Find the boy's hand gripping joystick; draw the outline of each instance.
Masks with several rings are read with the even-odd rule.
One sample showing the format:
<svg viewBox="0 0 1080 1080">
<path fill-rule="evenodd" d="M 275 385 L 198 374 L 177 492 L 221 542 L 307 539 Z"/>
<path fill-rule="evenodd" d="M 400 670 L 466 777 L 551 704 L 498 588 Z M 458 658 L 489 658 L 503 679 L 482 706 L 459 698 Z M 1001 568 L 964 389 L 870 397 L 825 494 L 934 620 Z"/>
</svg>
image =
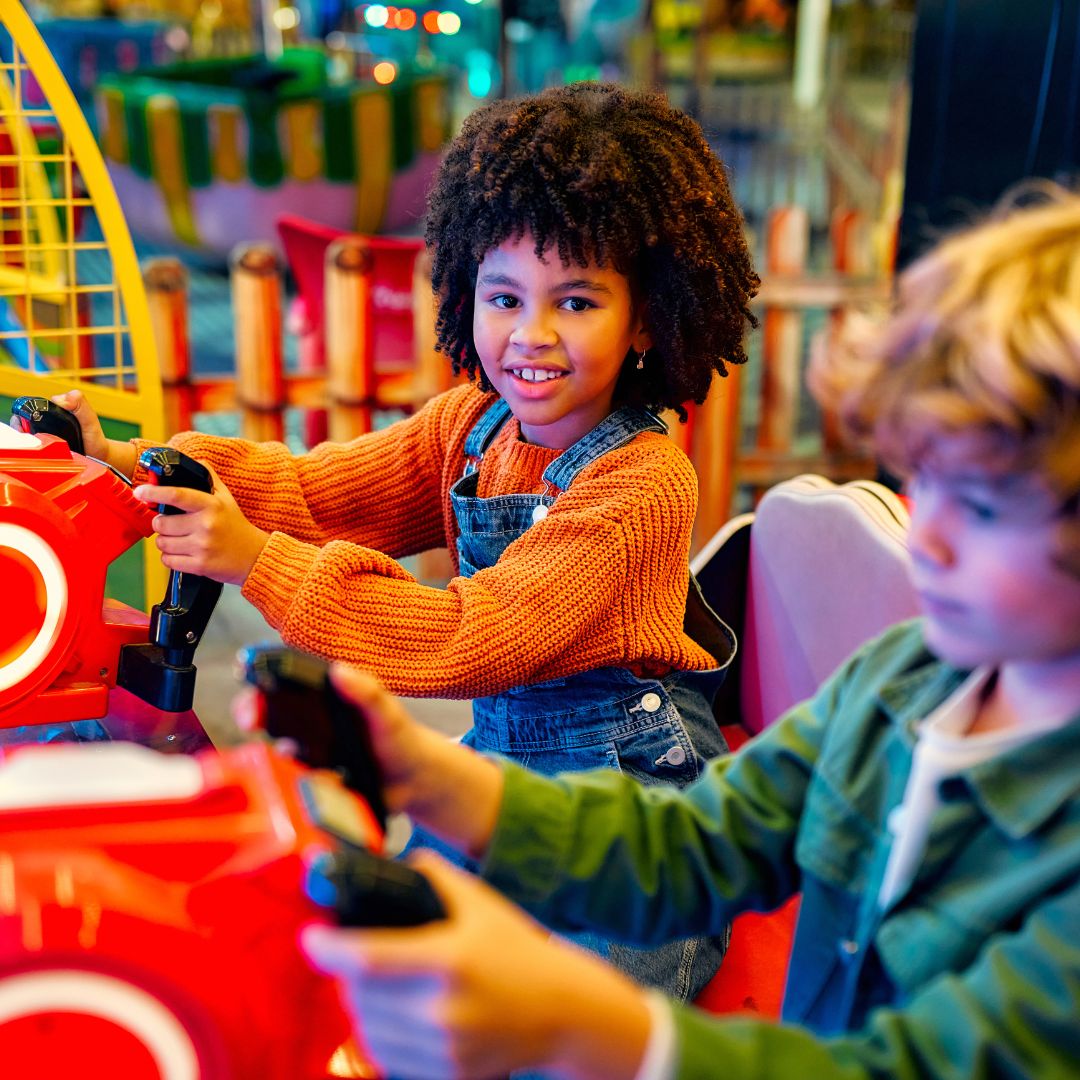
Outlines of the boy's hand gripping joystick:
<svg viewBox="0 0 1080 1080">
<path fill-rule="evenodd" d="M 49 434 L 63 439 L 74 453 L 85 454 L 80 424 L 72 412 L 44 397 L 25 396 L 15 399 L 12 409 L 12 424 L 15 429 L 32 434 Z"/>
<path fill-rule="evenodd" d="M 387 815 L 380 776 L 363 716 L 339 695 L 329 679 L 328 665 L 318 658 L 277 645 L 249 646 L 238 653 L 238 663 L 243 679 L 255 687 L 258 694 L 257 724 L 273 739 L 288 739 L 296 745 L 298 758 L 311 767 L 337 769 L 346 785 L 364 799 L 383 830 Z M 410 926 L 445 917 L 445 910 L 425 877 L 403 863 L 394 862 L 346 841 L 337 851 L 323 853 L 309 866 L 306 887 L 311 900 L 334 909 L 342 926 Z M 333 827 L 333 806 L 321 806 L 316 798 L 309 809 L 321 825 L 341 836 Z"/>
<path fill-rule="evenodd" d="M 194 651 L 210 619 L 222 588 L 221 583 L 198 575 L 172 570 L 169 576 L 165 597 L 151 612 L 150 644 L 126 646 L 122 651 L 117 683 L 163 711 L 180 712 L 190 709 L 193 699 L 196 670 L 192 662 Z M 149 482 L 163 486 L 191 488 L 209 493 L 212 489 L 212 477 L 205 467 L 175 449 L 157 446 L 143 451 L 138 462 L 147 470 Z M 175 507 L 160 505 L 159 512 L 167 514 L 183 513 Z"/>
<path fill-rule="evenodd" d="M 359 927 L 416 926 L 444 918 L 447 912 L 426 877 L 405 863 L 394 861 L 357 847 L 344 847 L 334 852 L 324 852 L 314 859 L 308 869 L 305 886 L 308 897 L 317 904 L 333 909 L 341 926 Z"/>
</svg>

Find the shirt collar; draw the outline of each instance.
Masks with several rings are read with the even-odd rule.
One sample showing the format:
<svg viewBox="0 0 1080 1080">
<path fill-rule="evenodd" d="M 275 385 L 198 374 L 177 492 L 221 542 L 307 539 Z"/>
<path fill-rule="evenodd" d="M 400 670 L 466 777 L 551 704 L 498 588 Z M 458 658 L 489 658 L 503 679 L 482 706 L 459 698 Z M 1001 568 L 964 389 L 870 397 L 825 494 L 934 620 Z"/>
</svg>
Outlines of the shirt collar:
<svg viewBox="0 0 1080 1080">
<path fill-rule="evenodd" d="M 914 742 L 916 725 L 938 708 L 962 683 L 970 675 L 969 671 L 954 668 L 927 653 L 926 662 L 906 671 L 883 685 L 879 692 L 879 703 L 882 710 L 904 733 L 910 745 Z"/>
<path fill-rule="evenodd" d="M 1041 734 L 1009 751 L 963 771 L 957 780 L 968 786 L 975 801 L 1003 832 L 1018 840 L 1040 828 L 1064 803 L 1080 794 L 1080 712 L 1064 727 Z M 953 667 L 927 653 L 926 661 L 885 684 L 879 692 L 879 704 L 884 713 L 896 724 L 907 745 L 914 746 L 917 725 L 952 694 L 972 672 Z"/>
<path fill-rule="evenodd" d="M 1039 735 L 1004 754 L 976 765 L 964 776 L 977 801 L 1005 833 L 1017 840 L 1029 835 L 1042 826 L 1068 801 L 1080 795 L 1080 714 L 1076 714 L 1066 726 Z"/>
</svg>

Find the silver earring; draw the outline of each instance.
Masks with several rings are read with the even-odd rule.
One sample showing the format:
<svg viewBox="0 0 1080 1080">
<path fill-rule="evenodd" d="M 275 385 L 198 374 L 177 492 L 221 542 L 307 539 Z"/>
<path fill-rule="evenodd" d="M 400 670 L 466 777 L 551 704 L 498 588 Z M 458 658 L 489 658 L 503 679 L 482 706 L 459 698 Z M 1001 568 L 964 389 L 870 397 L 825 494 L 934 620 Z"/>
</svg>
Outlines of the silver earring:
<svg viewBox="0 0 1080 1080">
<path fill-rule="evenodd" d="M 643 348 L 640 353 L 636 365 L 636 370 L 643 370 L 645 357 L 647 350 Z"/>
</svg>

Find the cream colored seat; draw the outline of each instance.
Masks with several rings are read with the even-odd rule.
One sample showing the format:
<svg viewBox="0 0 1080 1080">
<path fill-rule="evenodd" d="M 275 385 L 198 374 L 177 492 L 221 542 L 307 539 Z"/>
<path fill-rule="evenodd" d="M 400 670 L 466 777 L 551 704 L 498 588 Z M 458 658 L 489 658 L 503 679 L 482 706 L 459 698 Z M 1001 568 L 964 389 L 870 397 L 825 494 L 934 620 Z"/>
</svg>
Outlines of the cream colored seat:
<svg viewBox="0 0 1080 1080">
<path fill-rule="evenodd" d="M 910 519 L 902 499 L 880 484 L 862 480 L 837 485 L 819 476 L 803 475 L 776 485 L 762 499 L 755 512 L 730 520 L 691 563 L 706 598 L 738 633 L 739 650 L 717 702 L 717 715 L 733 748 L 780 717 L 787 709 L 808 697 L 859 646 L 892 624 L 917 613 L 915 594 L 908 580 L 909 557 L 904 539 Z M 718 1013 L 749 1011 L 778 1017 L 798 904 L 796 897 L 772 914 L 747 913 L 735 919 L 731 945 L 718 974 L 697 999 L 697 1005 Z"/>
</svg>

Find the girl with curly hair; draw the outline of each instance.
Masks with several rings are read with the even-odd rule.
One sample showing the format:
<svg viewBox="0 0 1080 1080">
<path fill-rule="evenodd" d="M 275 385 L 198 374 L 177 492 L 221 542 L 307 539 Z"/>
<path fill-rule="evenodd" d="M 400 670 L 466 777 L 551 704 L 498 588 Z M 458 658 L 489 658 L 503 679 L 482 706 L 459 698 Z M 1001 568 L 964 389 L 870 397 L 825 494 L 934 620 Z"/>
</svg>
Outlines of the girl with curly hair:
<svg viewBox="0 0 1080 1080">
<path fill-rule="evenodd" d="M 688 572 L 688 554 L 696 504 L 696 474 L 655 413 L 703 401 L 715 375 L 742 361 L 749 302 L 758 285 L 724 171 L 696 124 L 661 97 L 603 84 L 581 84 L 483 107 L 468 118 L 445 158 L 430 197 L 426 238 L 432 250 L 438 346 L 469 380 L 388 429 L 295 457 L 283 446 L 184 433 L 172 445 L 213 467 L 214 494 L 155 487 L 142 494 L 188 512 L 154 522 L 166 566 L 236 583 L 289 644 L 373 671 L 400 694 L 476 699 L 468 745 L 508 756 L 544 773 L 609 765 L 654 783 L 689 784 L 725 746 L 711 712 L 712 697 L 735 648 L 730 631 L 706 609 Z M 590 942 L 641 977 L 685 998 L 700 989 L 720 960 L 722 945 L 690 940 L 650 953 Z M 446 543 L 456 555 L 458 573 L 444 590 L 423 586 L 394 560 Z M 132 473 L 140 444 L 107 443 L 83 400 L 65 399 L 81 418 L 88 452 Z"/>
</svg>

